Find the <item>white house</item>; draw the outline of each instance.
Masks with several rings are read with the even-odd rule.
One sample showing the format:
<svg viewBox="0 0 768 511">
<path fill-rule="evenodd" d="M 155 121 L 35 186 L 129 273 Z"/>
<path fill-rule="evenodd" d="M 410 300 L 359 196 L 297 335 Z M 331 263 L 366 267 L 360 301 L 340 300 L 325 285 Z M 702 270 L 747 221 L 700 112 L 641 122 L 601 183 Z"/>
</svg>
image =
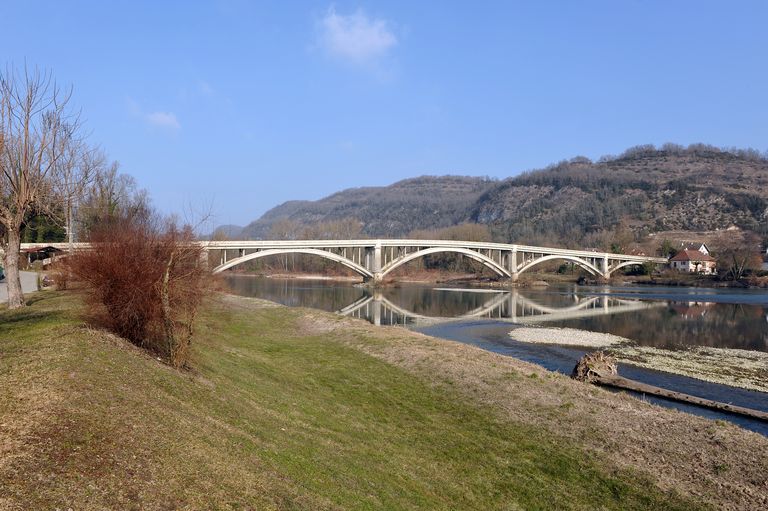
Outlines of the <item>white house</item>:
<svg viewBox="0 0 768 511">
<path fill-rule="evenodd" d="M 673 269 L 684 272 L 706 274 L 714 274 L 716 271 L 716 262 L 714 258 L 700 250 L 687 250 L 685 249 L 678 252 L 674 257 L 670 259 L 670 264 Z M 705 249 L 706 245 L 700 244 Z"/>
</svg>

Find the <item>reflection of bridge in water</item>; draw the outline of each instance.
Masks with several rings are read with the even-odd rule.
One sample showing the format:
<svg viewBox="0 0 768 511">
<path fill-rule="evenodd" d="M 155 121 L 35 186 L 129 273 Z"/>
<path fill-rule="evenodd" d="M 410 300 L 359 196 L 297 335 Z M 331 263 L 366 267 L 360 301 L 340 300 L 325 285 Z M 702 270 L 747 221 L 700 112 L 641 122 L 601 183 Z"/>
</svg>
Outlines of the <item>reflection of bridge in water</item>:
<svg viewBox="0 0 768 511">
<path fill-rule="evenodd" d="M 484 318 L 519 324 L 526 324 L 584 318 L 637 311 L 667 305 L 663 302 L 648 302 L 617 298 L 606 295 L 594 296 L 580 296 L 576 294 L 570 295 L 574 303 L 563 306 L 554 306 L 542 304 L 521 294 L 517 290 L 488 293 L 491 297 L 483 304 L 467 312 L 450 317 L 430 316 L 408 310 L 394 303 L 379 292 L 365 296 L 336 312 L 340 314 L 367 320 L 377 325 L 401 325 L 428 326 L 436 323 L 466 319 L 480 319 Z"/>
</svg>

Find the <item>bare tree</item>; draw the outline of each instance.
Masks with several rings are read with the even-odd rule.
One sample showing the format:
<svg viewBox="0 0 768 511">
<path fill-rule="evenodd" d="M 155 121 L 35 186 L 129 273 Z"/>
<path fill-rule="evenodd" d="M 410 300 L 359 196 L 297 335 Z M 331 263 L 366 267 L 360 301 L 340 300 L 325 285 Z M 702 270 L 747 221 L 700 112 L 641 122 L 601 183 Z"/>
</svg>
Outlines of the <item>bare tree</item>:
<svg viewBox="0 0 768 511">
<path fill-rule="evenodd" d="M 718 268 L 729 278 L 733 280 L 740 280 L 748 273 L 754 271 L 759 270 L 762 262 L 760 255 L 760 238 L 754 233 L 745 232 L 742 238 L 735 236 L 722 236 L 716 242 Z"/>
<path fill-rule="evenodd" d="M 75 211 L 82 199 L 86 188 L 94 177 L 104 166 L 106 159 L 102 152 L 88 146 L 83 138 L 79 138 L 74 126 L 64 124 L 58 139 L 58 147 L 51 148 L 58 153 L 55 157 L 56 165 L 53 175 L 55 190 L 54 198 L 59 204 L 59 209 L 64 214 L 62 219 L 66 227 L 67 239 L 70 245 L 70 252 L 75 239 Z"/>
<path fill-rule="evenodd" d="M 57 169 L 63 126 L 71 135 L 77 132 L 78 120 L 67 116 L 66 107 L 70 97 L 70 92 L 62 92 L 48 73 L 32 72 L 15 73 L 13 69 L 8 68 L 4 74 L 0 74 L 0 137 L 3 141 L 0 156 L 0 224 L 3 228 L 2 246 L 7 277 L 8 301 L 10 309 L 25 306 L 19 275 L 19 261 L 21 230 L 25 218 L 33 208 L 38 211 L 55 215 L 55 180 L 53 176 Z"/>
<path fill-rule="evenodd" d="M 94 172 L 85 189 L 77 212 L 80 226 L 83 231 L 81 238 L 87 237 L 90 230 L 102 224 L 109 224 L 120 218 L 129 218 L 137 216 L 146 216 L 149 212 L 149 202 L 146 191 L 138 189 L 135 180 L 132 176 L 120 173 L 118 163 L 114 162 L 108 166 L 101 164 L 94 167 Z"/>
</svg>

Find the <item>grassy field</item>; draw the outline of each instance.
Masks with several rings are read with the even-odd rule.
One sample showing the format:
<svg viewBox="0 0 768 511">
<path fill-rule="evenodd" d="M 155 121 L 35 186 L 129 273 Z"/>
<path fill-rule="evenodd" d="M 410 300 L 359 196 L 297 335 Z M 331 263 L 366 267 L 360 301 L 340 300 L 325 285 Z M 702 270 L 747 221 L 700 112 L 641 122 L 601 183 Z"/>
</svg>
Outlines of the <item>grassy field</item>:
<svg viewBox="0 0 768 511">
<path fill-rule="evenodd" d="M 576 442 L 532 425 L 509 419 L 451 386 L 437 385 L 416 373 L 365 352 L 355 345 L 376 346 L 385 341 L 360 330 L 332 334 L 306 326 L 306 311 L 274 307 L 233 307 L 221 300 L 209 305 L 201 319 L 192 372 L 179 372 L 114 336 L 85 327 L 80 316 L 80 300 L 76 294 L 48 292 L 37 294 L 25 310 L 0 314 L 0 509 L 506 509 L 705 509 L 705 505 L 658 486 L 646 474 L 628 467 L 612 468 Z M 323 321 L 343 321 L 324 314 Z"/>
</svg>

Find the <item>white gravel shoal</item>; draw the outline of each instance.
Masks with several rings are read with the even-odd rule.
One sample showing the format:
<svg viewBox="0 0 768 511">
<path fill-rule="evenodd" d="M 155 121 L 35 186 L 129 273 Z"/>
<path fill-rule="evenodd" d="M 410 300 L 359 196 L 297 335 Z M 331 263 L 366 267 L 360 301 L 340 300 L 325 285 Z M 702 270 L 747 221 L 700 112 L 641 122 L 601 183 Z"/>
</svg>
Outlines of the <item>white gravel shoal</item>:
<svg viewBox="0 0 768 511">
<path fill-rule="evenodd" d="M 511 338 L 517 341 L 529 343 L 567 345 L 595 348 L 603 348 L 631 342 L 629 339 L 611 334 L 587 331 L 569 328 L 557 328 L 549 327 L 545 328 L 531 327 L 522 327 L 512 330 L 509 334 Z"/>
<path fill-rule="evenodd" d="M 768 353 L 749 350 L 695 346 L 688 349 L 675 351 L 643 346 L 623 346 L 608 351 L 617 357 L 620 362 L 691 377 L 715 383 L 724 384 L 768 393 Z"/>
<path fill-rule="evenodd" d="M 768 353 L 746 350 L 694 346 L 687 349 L 671 350 L 636 345 L 630 339 L 610 334 L 567 328 L 554 328 L 522 327 L 512 330 L 509 334 L 513 340 L 529 343 L 565 345 L 599 349 L 604 349 L 622 363 L 673 373 L 715 383 L 768 392 Z"/>
</svg>

